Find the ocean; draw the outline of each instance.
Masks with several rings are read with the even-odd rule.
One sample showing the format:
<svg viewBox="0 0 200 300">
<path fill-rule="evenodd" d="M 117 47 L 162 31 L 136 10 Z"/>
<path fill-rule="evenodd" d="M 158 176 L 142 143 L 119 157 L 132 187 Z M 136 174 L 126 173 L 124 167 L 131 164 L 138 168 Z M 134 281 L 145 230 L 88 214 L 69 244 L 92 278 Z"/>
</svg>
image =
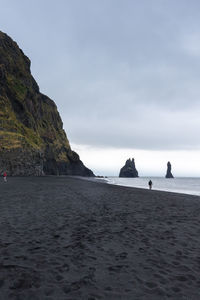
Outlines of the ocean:
<svg viewBox="0 0 200 300">
<path fill-rule="evenodd" d="M 200 178 L 190 178 L 182 177 L 170 179 L 168 179 L 161 177 L 149 177 L 129 178 L 109 177 L 105 179 L 109 184 L 110 184 L 133 187 L 142 188 L 148 189 L 148 182 L 150 178 L 153 183 L 152 189 L 155 190 L 166 191 L 180 193 L 195 195 L 196 195 L 200 196 Z"/>
</svg>

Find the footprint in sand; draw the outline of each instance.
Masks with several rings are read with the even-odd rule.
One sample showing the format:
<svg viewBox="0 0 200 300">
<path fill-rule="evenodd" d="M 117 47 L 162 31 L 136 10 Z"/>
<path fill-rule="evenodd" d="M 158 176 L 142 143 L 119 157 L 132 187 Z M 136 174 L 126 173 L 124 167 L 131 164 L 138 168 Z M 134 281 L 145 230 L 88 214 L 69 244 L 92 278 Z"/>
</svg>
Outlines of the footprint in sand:
<svg viewBox="0 0 200 300">
<path fill-rule="evenodd" d="M 151 289 L 154 288 L 158 287 L 157 286 L 157 283 L 151 282 L 146 282 L 146 286 Z"/>
<path fill-rule="evenodd" d="M 188 281 L 188 278 L 186 276 L 182 275 L 179 275 L 174 278 L 179 281 L 184 282 Z"/>
<path fill-rule="evenodd" d="M 117 266 L 112 266 L 108 267 L 108 270 L 112 272 L 118 272 L 124 267 L 121 265 L 115 265 Z"/>
<path fill-rule="evenodd" d="M 0 282 L 0 289 L 4 284 L 4 279 L 1 279 Z"/>
<path fill-rule="evenodd" d="M 178 287 L 174 286 L 173 288 L 172 286 L 172 290 L 176 293 L 178 293 L 182 290 Z"/>
</svg>

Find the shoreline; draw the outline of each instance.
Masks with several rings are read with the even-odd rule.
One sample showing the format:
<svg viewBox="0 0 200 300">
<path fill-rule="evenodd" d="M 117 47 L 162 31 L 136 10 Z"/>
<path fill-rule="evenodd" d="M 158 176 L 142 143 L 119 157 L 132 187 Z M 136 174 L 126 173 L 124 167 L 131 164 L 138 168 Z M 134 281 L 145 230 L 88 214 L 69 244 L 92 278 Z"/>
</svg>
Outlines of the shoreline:
<svg viewBox="0 0 200 300">
<path fill-rule="evenodd" d="M 8 183 L 0 182 L 0 211 L 1 215 L 0 232 L 0 290 L 2 299 L 74 299 L 130 300 L 135 299 L 153 300 L 170 299 L 200 299 L 200 260 L 199 251 L 200 245 L 199 234 L 200 222 L 199 218 L 200 210 L 200 204 L 198 196 L 128 187 L 124 187 L 69 177 L 14 177 L 8 179 Z"/>
<path fill-rule="evenodd" d="M 130 185 L 117 184 L 111 183 L 105 178 L 92 178 L 88 177 L 74 176 L 69 176 L 72 178 L 76 178 L 82 180 L 84 180 L 97 183 L 104 183 L 110 185 L 117 186 L 121 187 L 134 189 L 138 190 L 142 190 L 149 191 L 149 188 L 142 187 L 128 186 Z M 183 192 L 173 191 L 157 189 L 152 188 L 151 192 L 152 191 L 154 191 L 167 193 L 171 193 L 180 195 L 181 194 L 185 196 L 189 196 L 200 197 L 200 195 L 196 194 L 185 193 Z M 108 178 L 109 180 L 109 177 Z"/>
<path fill-rule="evenodd" d="M 152 190 L 157 191 L 181 194 L 189 195 L 198 196 L 200 197 L 200 190 L 190 190 L 190 188 L 186 189 L 184 188 L 186 187 L 174 186 L 172 184 L 172 187 L 159 187 L 159 183 L 158 182 L 156 187 L 155 184 L 152 188 Z M 149 190 L 149 188 L 147 185 L 143 186 L 142 185 L 138 186 L 131 185 L 131 183 L 125 182 L 124 183 L 119 181 L 120 182 L 112 182 L 113 179 L 119 179 L 119 177 L 108 177 L 107 180 L 105 179 L 108 184 L 120 186 L 125 187 L 137 188 L 147 190 Z M 180 177 L 182 178 L 167 179 L 160 177 L 154 177 L 156 178 L 150 177 L 142 177 L 138 178 L 135 178 L 136 180 L 141 179 L 145 179 L 148 183 L 149 178 L 152 178 L 152 180 L 157 179 L 169 180 L 170 183 L 172 179 L 173 180 L 172 183 L 174 183 L 174 180 L 179 179 L 189 180 L 194 178 L 186 178 Z M 134 178 L 122 178 L 126 180 L 127 179 L 129 180 Z M 196 179 L 200 179 L 200 178 L 195 178 Z"/>
</svg>

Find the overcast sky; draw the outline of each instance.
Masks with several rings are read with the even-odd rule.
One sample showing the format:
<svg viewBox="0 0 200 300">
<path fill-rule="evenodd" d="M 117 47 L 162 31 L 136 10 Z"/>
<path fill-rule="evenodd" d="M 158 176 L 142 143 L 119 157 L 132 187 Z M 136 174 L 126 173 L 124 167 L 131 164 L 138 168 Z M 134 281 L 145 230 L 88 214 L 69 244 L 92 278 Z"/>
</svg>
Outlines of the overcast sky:
<svg viewBox="0 0 200 300">
<path fill-rule="evenodd" d="M 32 62 L 31 70 L 42 91 L 55 101 L 62 118 L 64 126 L 72 147 L 77 150 L 85 164 L 97 173 L 118 175 L 119 169 L 129 156 L 134 157 L 139 168 L 139 175 L 162 175 L 166 168 L 166 162 L 170 159 L 176 175 L 200 176 L 200 160 L 199 156 L 200 142 L 199 136 L 200 124 L 200 1 L 196 0 L 59 0 L 0 0 L 1 13 L 0 28 L 15 40 Z"/>
</svg>

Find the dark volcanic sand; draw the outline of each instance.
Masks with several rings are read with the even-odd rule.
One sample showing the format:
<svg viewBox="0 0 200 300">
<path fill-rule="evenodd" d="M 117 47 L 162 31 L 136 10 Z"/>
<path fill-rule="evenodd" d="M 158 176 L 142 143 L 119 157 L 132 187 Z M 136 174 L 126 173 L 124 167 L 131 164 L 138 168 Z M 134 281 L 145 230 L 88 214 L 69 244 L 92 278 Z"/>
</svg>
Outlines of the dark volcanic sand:
<svg viewBox="0 0 200 300">
<path fill-rule="evenodd" d="M 0 182 L 0 299 L 18 299 L 26 300 L 53 299 L 81 300 L 104 299 L 112 300 L 141 299 L 178 299 L 200 299 L 200 197 L 130 188 L 116 186 L 65 177 L 45 177 L 41 178 L 8 178 L 8 183 Z"/>
</svg>

